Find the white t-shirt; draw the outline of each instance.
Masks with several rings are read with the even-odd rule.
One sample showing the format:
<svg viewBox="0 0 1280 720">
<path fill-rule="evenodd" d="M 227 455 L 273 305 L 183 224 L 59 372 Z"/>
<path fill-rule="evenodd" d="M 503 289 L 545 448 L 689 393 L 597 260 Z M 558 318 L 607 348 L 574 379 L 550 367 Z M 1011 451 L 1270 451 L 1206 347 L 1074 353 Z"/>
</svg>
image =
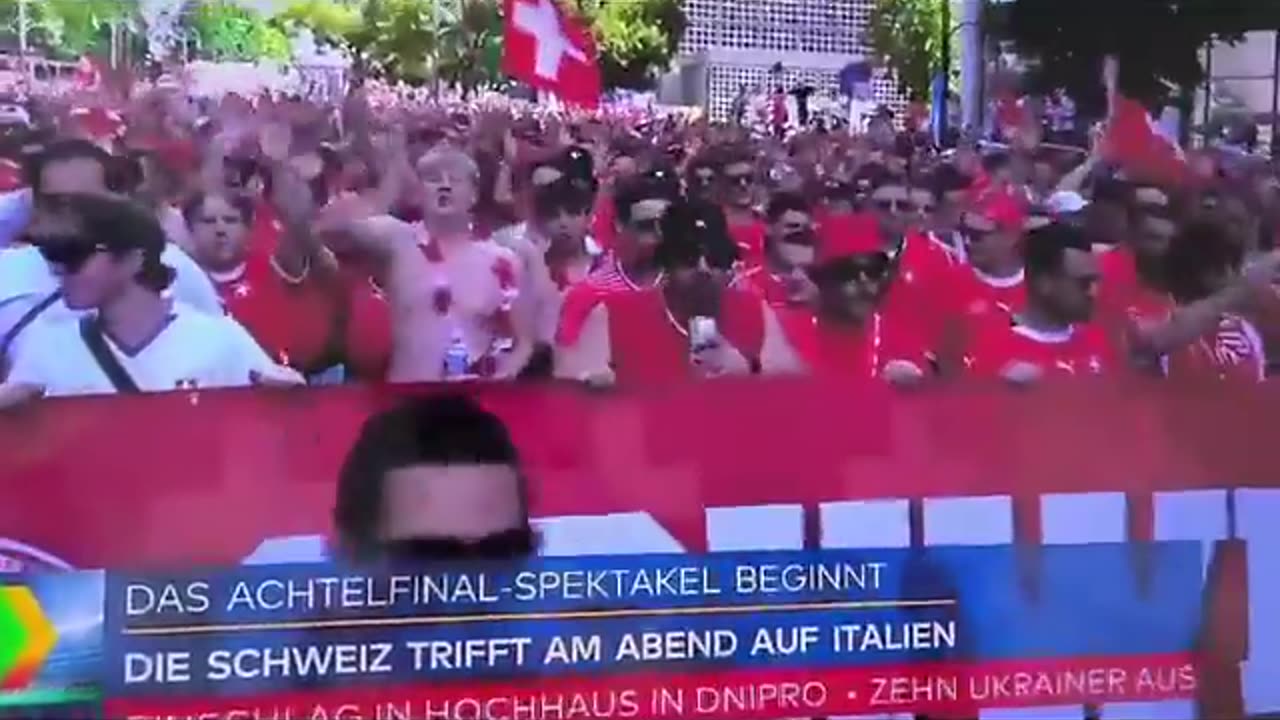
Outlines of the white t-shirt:
<svg viewBox="0 0 1280 720">
<path fill-rule="evenodd" d="M 29 245 L 0 250 L 0 338 L 4 338 L 26 313 L 59 288 L 59 281 L 37 249 Z M 173 244 L 167 244 L 161 256 L 161 261 L 175 270 L 175 278 L 167 293 L 177 301 L 195 310 L 217 315 L 225 314 L 221 301 L 211 280 L 201 267 L 179 247 Z M 82 314 L 69 308 L 59 300 L 40 315 L 40 319 L 59 320 L 74 320 Z M 22 331 L 8 354 L 13 355 L 18 345 L 25 340 L 26 331 Z"/>
<path fill-rule="evenodd" d="M 145 392 L 233 387 L 250 385 L 250 372 L 270 373 L 276 366 L 244 328 L 228 316 L 199 312 L 179 302 L 173 302 L 169 323 L 155 338 L 135 353 L 125 352 L 104 334 L 107 345 L 139 388 Z M 89 350 L 80 334 L 79 321 L 42 319 L 27 328 L 25 339 L 14 353 L 9 382 L 42 385 L 49 396 L 113 394 L 116 390 Z"/>
</svg>

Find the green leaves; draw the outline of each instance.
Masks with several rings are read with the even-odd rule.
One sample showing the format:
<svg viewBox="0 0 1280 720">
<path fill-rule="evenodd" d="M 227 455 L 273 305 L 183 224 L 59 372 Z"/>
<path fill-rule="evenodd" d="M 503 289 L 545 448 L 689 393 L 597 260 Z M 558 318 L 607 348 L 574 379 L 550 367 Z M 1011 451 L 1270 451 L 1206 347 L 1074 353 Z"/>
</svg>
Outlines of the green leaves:
<svg viewBox="0 0 1280 720">
<path fill-rule="evenodd" d="M 229 0 L 214 0 L 200 3 L 188 22 L 199 37 L 202 54 L 215 60 L 226 61 L 249 61 L 265 58 L 284 61 L 291 57 L 291 45 L 288 37 L 279 26 L 272 24 L 255 10 L 241 6 Z"/>
<path fill-rule="evenodd" d="M 932 81 L 935 73 L 944 66 L 947 41 L 950 31 L 946 0 L 878 0 L 871 15 L 870 28 L 871 44 L 874 49 L 896 73 L 900 85 L 912 101 L 924 101 L 929 99 Z"/>
<path fill-rule="evenodd" d="M 656 74 L 667 69 L 683 35 L 686 21 L 681 2 L 677 0 L 579 0 L 574 4 L 583 17 L 591 21 L 597 39 L 605 85 L 611 87 L 647 89 L 653 86 Z"/>
</svg>

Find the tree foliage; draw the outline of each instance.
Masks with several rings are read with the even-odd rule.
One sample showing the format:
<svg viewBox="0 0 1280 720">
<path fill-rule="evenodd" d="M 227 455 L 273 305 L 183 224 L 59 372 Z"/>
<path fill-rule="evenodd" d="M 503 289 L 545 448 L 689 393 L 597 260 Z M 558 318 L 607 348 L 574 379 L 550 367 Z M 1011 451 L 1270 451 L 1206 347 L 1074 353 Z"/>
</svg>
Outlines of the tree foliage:
<svg viewBox="0 0 1280 720">
<path fill-rule="evenodd" d="M 578 3 L 578 9 L 592 22 L 600 54 L 602 73 L 606 87 L 645 89 L 653 86 L 655 75 L 667 69 L 676 53 L 686 25 L 686 20 L 681 3 L 677 0 L 589 0 Z"/>
<path fill-rule="evenodd" d="M 1087 113 L 1100 113 L 1106 102 L 1099 78 L 1102 59 L 1108 54 L 1118 55 L 1121 67 L 1120 86 L 1126 94 L 1153 105 L 1168 102 L 1177 89 L 1193 88 L 1205 79 L 1198 53 L 1209 41 L 1237 42 L 1247 30 L 1280 27 L 1280 3 L 1255 0 L 1164 0 L 1160 2 L 1139 2 L 1112 0 L 1016 0 L 1003 6 L 994 6 L 986 24 L 999 35 L 1014 42 L 1018 53 L 1038 59 L 1032 75 L 1033 90 L 1042 91 L 1064 86 Z"/>
<path fill-rule="evenodd" d="M 871 46 L 886 65 L 894 70 L 901 88 L 913 101 L 925 101 L 929 99 L 935 73 L 946 66 L 947 40 L 951 31 L 947 4 L 950 0 L 878 0 L 871 14 L 870 27 Z"/>
<path fill-rule="evenodd" d="M 200 40 L 201 54 L 212 59 L 222 61 L 249 61 L 265 58 L 277 60 L 288 60 L 291 55 L 291 43 L 284 31 L 255 10 L 227 0 L 200 3 L 188 21 Z"/>
<path fill-rule="evenodd" d="M 111 25 L 120 22 L 132 23 L 135 19 L 133 3 L 127 0 L 34 0 L 27 3 L 28 41 L 32 47 L 39 47 L 55 57 L 72 58 L 91 52 L 104 53 L 109 47 Z M 3 0 L 0 4 L 0 19 L 6 38 L 17 44 L 19 21 L 19 0 Z"/>
</svg>

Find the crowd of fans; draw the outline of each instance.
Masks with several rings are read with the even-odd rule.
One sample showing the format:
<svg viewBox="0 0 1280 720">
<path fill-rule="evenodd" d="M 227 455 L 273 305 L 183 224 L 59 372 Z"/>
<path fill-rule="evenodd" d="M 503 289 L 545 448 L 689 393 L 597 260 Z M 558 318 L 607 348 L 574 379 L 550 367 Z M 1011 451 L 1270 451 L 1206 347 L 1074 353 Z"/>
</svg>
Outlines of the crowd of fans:
<svg viewBox="0 0 1280 720">
<path fill-rule="evenodd" d="M 125 104 L 65 97 L 8 119 L 0 144 L 0 245 L 0 406 L 16 406 L 37 397 L 237 386 L 558 378 L 598 386 L 627 386 L 746 374 L 864 378 L 913 387 L 976 376 L 1027 385 L 1055 377 L 1127 374 L 1261 380 L 1280 353 L 1279 253 L 1280 181 L 1272 164 L 1198 150 L 1174 176 L 1135 169 L 1101 136 L 1079 158 L 1047 151 L 1033 125 L 994 152 L 968 141 L 945 151 L 880 115 L 860 134 L 819 128 L 779 134 L 694 118 L 537 111 L 490 103 L 372 103 L 358 86 L 337 106 L 295 98 L 229 96 L 217 103 L 193 103 L 174 87 L 153 90 Z"/>
</svg>

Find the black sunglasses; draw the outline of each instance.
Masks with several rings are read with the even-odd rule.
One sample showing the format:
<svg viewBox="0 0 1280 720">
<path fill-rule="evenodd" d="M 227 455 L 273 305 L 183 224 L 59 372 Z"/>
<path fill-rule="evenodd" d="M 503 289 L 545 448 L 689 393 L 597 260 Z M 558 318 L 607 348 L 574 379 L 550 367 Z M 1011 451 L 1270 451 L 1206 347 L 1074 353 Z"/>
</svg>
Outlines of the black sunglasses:
<svg viewBox="0 0 1280 720">
<path fill-rule="evenodd" d="M 740 187 L 749 187 L 753 181 L 752 175 L 748 174 L 727 174 L 723 176 L 726 182 L 731 185 L 736 185 Z"/>
<path fill-rule="evenodd" d="M 35 247 L 47 262 L 61 267 L 70 273 L 78 272 L 93 256 L 108 249 L 105 245 L 85 242 L 80 236 L 69 235 L 65 236 L 26 237 L 26 242 Z"/>
<path fill-rule="evenodd" d="M 919 210 L 918 206 L 914 203 L 908 200 L 884 199 L 878 199 L 872 198 L 871 201 L 874 206 L 879 209 L 886 212 L 892 212 L 913 213 Z"/>
<path fill-rule="evenodd" d="M 455 560 L 493 560 L 516 559 L 533 555 L 538 547 L 537 536 L 531 528 L 523 527 L 492 534 L 473 541 L 466 541 L 455 538 L 417 538 L 387 542 L 382 547 L 382 552 L 387 559 L 395 563 L 414 563 Z"/>
</svg>

